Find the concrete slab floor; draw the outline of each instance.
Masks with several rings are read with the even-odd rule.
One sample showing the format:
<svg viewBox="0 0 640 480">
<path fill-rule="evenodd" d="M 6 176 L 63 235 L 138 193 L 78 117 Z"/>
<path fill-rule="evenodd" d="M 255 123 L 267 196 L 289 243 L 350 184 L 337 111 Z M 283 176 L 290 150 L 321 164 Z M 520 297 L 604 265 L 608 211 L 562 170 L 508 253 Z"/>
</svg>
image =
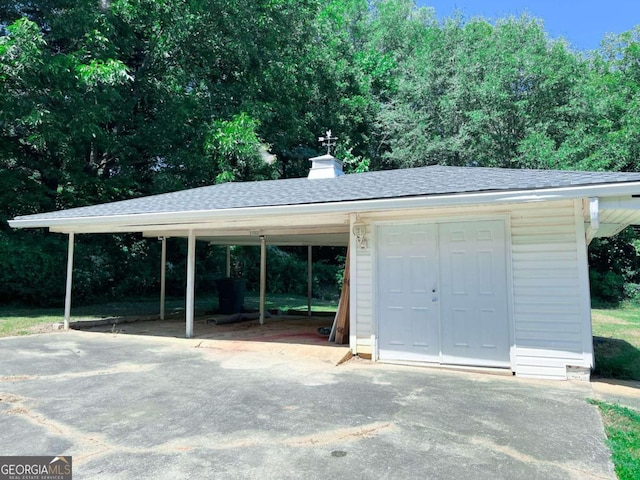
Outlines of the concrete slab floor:
<svg viewBox="0 0 640 480">
<path fill-rule="evenodd" d="M 199 339 L 198 345 L 202 347 L 240 351 L 269 352 L 307 356 L 323 360 L 335 365 L 349 353 L 349 345 L 338 345 L 328 342 L 328 336 L 319 334 L 318 329 L 322 327 L 331 327 L 333 321 L 332 317 L 277 316 L 266 319 L 264 324 L 260 325 L 258 320 L 245 321 L 237 323 L 218 325 L 211 323 L 212 319 L 226 317 L 223 315 L 198 316 L 194 321 L 194 339 Z M 165 320 L 149 319 L 145 321 L 130 321 L 122 323 L 110 323 L 104 320 L 93 326 L 94 322 L 89 322 L 85 325 L 76 324 L 76 328 L 92 332 L 101 332 L 119 335 L 135 335 L 185 338 L 185 318 L 177 317 Z"/>
<path fill-rule="evenodd" d="M 214 324 L 212 320 L 229 317 L 225 315 L 203 315 L 195 318 L 194 323 L 194 337 L 199 338 L 241 339 L 252 341 L 278 341 L 289 343 L 293 341 L 314 344 L 328 344 L 327 337 L 318 333 L 318 327 L 332 327 L 333 317 L 281 316 L 274 316 L 266 319 L 262 326 L 257 319 L 235 323 L 219 325 Z M 108 319 L 96 321 L 76 322 L 72 324 L 72 328 L 89 331 L 116 332 L 123 334 L 166 336 L 185 338 L 185 321 L 184 317 L 177 316 L 163 321 L 153 317 L 141 317 Z"/>
<path fill-rule="evenodd" d="M 428 479 L 590 479 L 615 478 L 598 410 L 584 400 L 594 394 L 588 382 L 523 381 L 519 378 L 370 363 L 356 358 L 338 367 L 311 357 L 283 355 L 273 350 L 261 352 L 202 347 L 203 340 L 72 331 L 0 339 L 0 455 L 72 455 L 75 479 L 186 478 L 241 479 L 324 479 L 329 478 Z"/>
</svg>

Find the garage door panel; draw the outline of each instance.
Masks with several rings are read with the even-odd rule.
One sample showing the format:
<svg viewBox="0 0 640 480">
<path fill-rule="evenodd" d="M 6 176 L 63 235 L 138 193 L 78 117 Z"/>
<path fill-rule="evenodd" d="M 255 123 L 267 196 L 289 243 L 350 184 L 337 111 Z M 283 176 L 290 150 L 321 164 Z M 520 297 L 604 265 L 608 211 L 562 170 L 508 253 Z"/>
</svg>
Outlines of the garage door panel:
<svg viewBox="0 0 640 480">
<path fill-rule="evenodd" d="M 387 289 L 387 293 L 392 294 L 398 294 L 402 293 L 403 287 L 403 277 L 404 273 L 403 258 L 399 256 L 389 256 L 381 260 L 384 264 L 384 268 L 387 273 L 390 281 L 384 284 Z"/>
<path fill-rule="evenodd" d="M 411 333 L 415 335 L 412 341 L 412 346 L 430 350 L 435 348 L 438 349 L 438 328 L 436 320 L 427 307 L 413 307 L 411 310 Z"/>
<path fill-rule="evenodd" d="M 402 235 L 400 232 L 386 231 L 385 231 L 383 235 L 384 235 L 384 244 L 390 247 L 401 245 L 402 245 Z"/>
<path fill-rule="evenodd" d="M 429 232 L 425 231 L 414 231 L 409 231 L 409 244 L 420 247 L 420 246 L 425 245 L 429 242 Z"/>
<path fill-rule="evenodd" d="M 481 348 L 497 348 L 496 341 L 500 336 L 496 328 L 499 323 L 498 319 L 496 317 L 496 309 L 480 309 L 478 315 L 480 326 L 481 335 L 480 342 Z"/>
<path fill-rule="evenodd" d="M 509 366 L 509 326 L 507 306 L 506 259 L 506 236 L 503 221 L 482 221 L 432 224 L 378 226 L 378 299 L 379 359 L 423 361 L 466 365 L 493 366 Z"/>
<path fill-rule="evenodd" d="M 477 266 L 476 277 L 479 281 L 479 294 L 484 295 L 492 295 L 495 293 L 494 274 L 492 266 L 495 255 L 494 251 L 485 251 L 479 251 L 477 255 Z"/>
<path fill-rule="evenodd" d="M 469 345 L 470 322 L 469 320 L 470 316 L 467 309 L 455 308 L 457 309 L 452 309 L 451 314 L 452 322 L 447 325 L 443 325 L 443 333 L 447 340 L 447 343 L 451 344 L 453 348 L 468 347 Z"/>
<path fill-rule="evenodd" d="M 380 353 L 381 359 L 394 360 L 428 361 L 436 361 L 439 354 L 438 337 L 437 332 L 438 326 L 436 322 L 427 322 L 430 315 L 429 308 L 414 307 L 410 309 L 402 308 L 391 308 L 387 310 L 387 316 L 380 330 L 380 338 L 386 339 L 384 344 L 380 346 Z"/>
<path fill-rule="evenodd" d="M 416 294 L 426 294 L 431 283 L 431 273 L 429 262 L 426 256 L 411 256 L 409 260 L 410 280 L 409 284 L 411 289 L 411 293 Z"/>
<path fill-rule="evenodd" d="M 468 278 L 465 276 L 458 275 L 454 272 L 467 271 L 466 263 L 467 265 L 467 253 L 464 251 L 451 251 L 451 261 L 449 267 L 449 278 L 451 279 L 450 283 L 445 284 L 445 288 L 450 288 L 451 294 L 456 295 L 467 295 L 467 282 Z"/>
<path fill-rule="evenodd" d="M 440 224 L 440 259 L 442 266 L 441 286 L 442 328 L 442 362 L 446 363 L 470 365 L 509 366 L 509 328 L 507 306 L 506 257 L 506 241 L 503 221 L 485 221 L 446 224 Z M 460 242 L 452 243 L 446 240 L 454 237 L 467 239 L 462 245 Z M 465 285 L 465 295 L 460 295 L 461 285 Z M 464 252 L 465 262 L 460 262 L 461 252 Z"/>
<path fill-rule="evenodd" d="M 479 242 L 486 241 L 490 241 L 494 238 L 492 230 L 488 229 L 481 229 L 483 228 L 476 230 L 476 240 Z"/>
<path fill-rule="evenodd" d="M 381 327 L 380 331 L 388 340 L 389 345 L 404 346 L 406 338 L 407 338 L 403 323 L 400 321 L 406 314 L 406 307 L 391 306 L 386 309 L 385 321 Z"/>
<path fill-rule="evenodd" d="M 436 234 L 434 225 L 391 225 L 378 227 L 378 281 L 379 303 L 378 311 L 379 347 L 379 355 L 382 360 L 439 361 L 440 352 L 439 339 L 439 320 L 437 305 L 433 303 L 431 293 L 437 286 L 437 276 L 435 255 L 436 247 Z M 405 307 L 400 311 L 399 306 Z"/>
</svg>

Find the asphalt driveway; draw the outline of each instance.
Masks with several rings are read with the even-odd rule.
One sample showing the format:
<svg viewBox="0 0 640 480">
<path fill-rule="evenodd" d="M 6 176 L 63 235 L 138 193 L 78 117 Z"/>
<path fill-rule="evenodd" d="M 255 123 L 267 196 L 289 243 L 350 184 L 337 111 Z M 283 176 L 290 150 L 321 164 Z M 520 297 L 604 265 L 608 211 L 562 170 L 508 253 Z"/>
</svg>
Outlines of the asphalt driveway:
<svg viewBox="0 0 640 480">
<path fill-rule="evenodd" d="M 499 376 L 376 364 L 356 359 L 337 367 L 318 359 L 266 351 L 256 352 L 204 347 L 196 341 L 71 331 L 0 340 L 0 455 L 72 455 L 75 479 L 188 478 L 245 479 L 418 478 L 422 479 L 615 478 L 597 409 L 584 400 L 593 394 L 590 384 L 577 382 L 542 382 Z"/>
</svg>

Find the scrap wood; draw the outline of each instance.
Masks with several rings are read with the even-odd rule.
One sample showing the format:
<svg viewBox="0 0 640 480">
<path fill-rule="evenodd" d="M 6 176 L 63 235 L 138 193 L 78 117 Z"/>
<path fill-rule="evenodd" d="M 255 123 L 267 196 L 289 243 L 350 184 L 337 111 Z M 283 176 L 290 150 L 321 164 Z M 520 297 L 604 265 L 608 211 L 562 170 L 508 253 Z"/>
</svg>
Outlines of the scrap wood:
<svg viewBox="0 0 640 480">
<path fill-rule="evenodd" d="M 349 339 L 349 306 L 350 304 L 348 296 L 349 294 L 349 290 L 348 286 L 344 289 L 346 299 L 341 303 L 341 308 L 338 313 L 337 318 L 336 332 L 336 336 L 335 343 L 340 344 L 344 344 L 348 343 Z"/>
<path fill-rule="evenodd" d="M 335 343 L 340 344 L 346 344 L 349 340 L 349 329 L 350 283 L 350 260 L 349 249 L 348 247 L 343 278 L 343 284 L 337 313 L 334 321 L 335 327 Z"/>
<path fill-rule="evenodd" d="M 338 311 L 340 311 L 340 305 L 342 301 L 342 298 L 340 298 L 337 311 L 334 318 L 328 341 L 332 343 L 335 342 L 335 338 L 336 334 Z"/>
<path fill-rule="evenodd" d="M 352 358 L 353 358 L 353 354 L 350 349 L 342 358 L 341 360 L 336 363 L 336 366 L 338 366 L 348 361 Z"/>
</svg>

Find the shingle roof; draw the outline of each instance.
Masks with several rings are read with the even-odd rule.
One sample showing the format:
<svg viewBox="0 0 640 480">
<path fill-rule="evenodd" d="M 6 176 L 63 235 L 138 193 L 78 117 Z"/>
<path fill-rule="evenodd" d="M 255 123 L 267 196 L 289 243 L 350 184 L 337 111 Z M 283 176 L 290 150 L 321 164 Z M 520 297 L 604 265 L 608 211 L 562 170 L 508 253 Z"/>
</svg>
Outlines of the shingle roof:
<svg viewBox="0 0 640 480">
<path fill-rule="evenodd" d="M 436 166 L 361 173 L 326 179 L 315 179 L 299 178 L 252 182 L 226 183 L 122 201 L 20 217 L 15 219 L 55 219 L 195 211 L 204 211 L 267 206 L 297 205 L 435 195 L 517 190 L 541 190 L 551 188 L 609 184 L 640 181 L 640 173 L 600 172 L 588 172 Z"/>
</svg>

